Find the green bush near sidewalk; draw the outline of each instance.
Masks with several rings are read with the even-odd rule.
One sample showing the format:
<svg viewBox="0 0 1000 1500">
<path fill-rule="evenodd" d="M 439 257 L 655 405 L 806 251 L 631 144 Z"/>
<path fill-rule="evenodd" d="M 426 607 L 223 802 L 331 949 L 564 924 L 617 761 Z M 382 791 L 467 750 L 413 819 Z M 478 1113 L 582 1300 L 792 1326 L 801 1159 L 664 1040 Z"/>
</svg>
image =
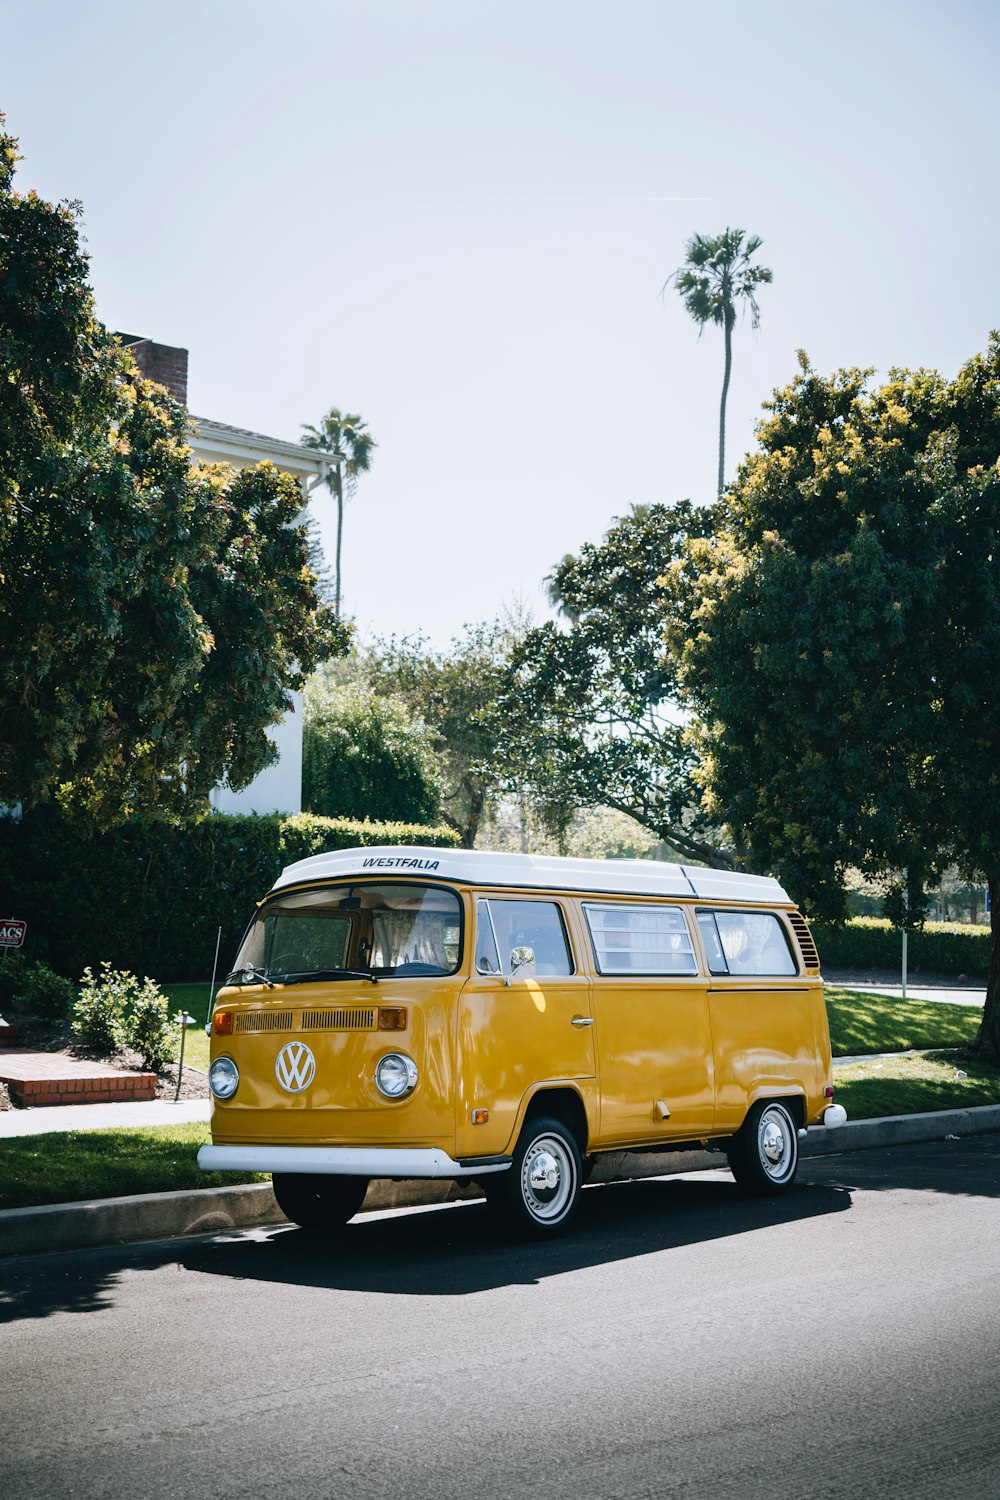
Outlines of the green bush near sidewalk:
<svg viewBox="0 0 1000 1500">
<path fill-rule="evenodd" d="M 812 928 L 824 970 L 899 970 L 901 962 L 901 932 L 885 919 L 860 917 L 836 927 L 815 922 Z M 928 922 L 922 930 L 910 934 L 908 941 L 908 967 L 912 978 L 919 972 L 984 977 L 989 969 L 990 928 L 965 924 Z"/>
<path fill-rule="evenodd" d="M 214 814 L 183 826 L 155 818 L 136 818 L 106 831 L 46 805 L 17 820 L 0 814 L 0 905 L 6 914 L 27 920 L 26 955 L 44 959 L 59 973 L 77 979 L 87 964 L 96 969 L 105 960 L 114 967 L 166 981 L 203 980 L 211 974 L 218 930 L 222 926 L 220 965 L 227 969 L 255 906 L 284 866 L 313 854 L 353 847 L 412 844 L 451 848 L 458 836 L 449 828 L 325 818 L 312 815 L 234 816 Z"/>
</svg>

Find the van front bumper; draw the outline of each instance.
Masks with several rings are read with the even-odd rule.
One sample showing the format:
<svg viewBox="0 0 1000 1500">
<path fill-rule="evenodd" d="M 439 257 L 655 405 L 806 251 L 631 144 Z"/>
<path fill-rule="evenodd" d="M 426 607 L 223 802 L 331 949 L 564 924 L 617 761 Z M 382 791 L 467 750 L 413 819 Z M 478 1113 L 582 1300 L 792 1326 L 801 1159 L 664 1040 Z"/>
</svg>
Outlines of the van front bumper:
<svg viewBox="0 0 1000 1500">
<path fill-rule="evenodd" d="M 197 1159 L 199 1168 L 206 1171 L 273 1172 L 354 1176 L 389 1179 L 455 1179 L 499 1172 L 509 1168 L 511 1160 L 494 1158 L 480 1161 L 456 1161 L 439 1148 L 361 1148 L 207 1145 L 200 1148 Z"/>
</svg>

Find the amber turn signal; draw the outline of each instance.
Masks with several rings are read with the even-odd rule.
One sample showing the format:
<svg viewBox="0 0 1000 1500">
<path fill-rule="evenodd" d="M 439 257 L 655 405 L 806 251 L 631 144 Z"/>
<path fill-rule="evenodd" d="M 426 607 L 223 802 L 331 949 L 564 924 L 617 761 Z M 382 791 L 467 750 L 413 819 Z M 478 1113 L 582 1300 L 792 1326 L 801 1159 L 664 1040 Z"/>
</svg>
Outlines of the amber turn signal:
<svg viewBox="0 0 1000 1500">
<path fill-rule="evenodd" d="M 405 1030 L 407 1022 L 407 1009 L 403 1007 L 379 1007 L 378 1014 L 378 1029 L 388 1031 Z"/>
<path fill-rule="evenodd" d="M 481 1108 L 472 1110 L 472 1121 L 473 1125 L 480 1125 L 488 1123 L 489 1119 L 489 1110 Z"/>
<path fill-rule="evenodd" d="M 233 1033 L 234 1029 L 234 1012 L 215 1012 L 213 1019 L 213 1030 L 216 1035 L 229 1035 Z"/>
</svg>

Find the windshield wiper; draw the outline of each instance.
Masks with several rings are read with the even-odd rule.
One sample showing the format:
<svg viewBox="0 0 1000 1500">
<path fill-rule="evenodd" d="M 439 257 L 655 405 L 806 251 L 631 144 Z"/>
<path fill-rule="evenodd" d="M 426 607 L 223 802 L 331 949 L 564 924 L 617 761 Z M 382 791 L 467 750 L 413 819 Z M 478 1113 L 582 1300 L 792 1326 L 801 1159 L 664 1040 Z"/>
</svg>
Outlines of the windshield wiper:
<svg viewBox="0 0 1000 1500">
<path fill-rule="evenodd" d="M 266 971 L 251 965 L 246 965 L 241 968 L 233 971 L 226 977 L 225 984 L 242 984 L 261 983 L 270 988 L 274 988 L 274 983 L 269 977 Z"/>
<path fill-rule="evenodd" d="M 299 971 L 277 976 L 282 984 L 293 984 L 315 980 L 357 979 L 375 984 L 379 982 L 377 976 L 370 972 L 346 968 Z"/>
</svg>

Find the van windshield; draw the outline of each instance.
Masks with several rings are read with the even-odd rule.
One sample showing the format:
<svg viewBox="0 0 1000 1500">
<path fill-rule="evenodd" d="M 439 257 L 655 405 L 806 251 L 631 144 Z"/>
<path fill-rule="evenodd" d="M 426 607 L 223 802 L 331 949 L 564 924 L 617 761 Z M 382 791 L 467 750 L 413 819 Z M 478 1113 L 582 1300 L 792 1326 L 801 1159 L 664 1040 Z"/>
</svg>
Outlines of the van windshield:
<svg viewBox="0 0 1000 1500">
<path fill-rule="evenodd" d="M 460 966 L 462 926 L 460 899 L 453 891 L 430 886 L 388 883 L 354 883 L 279 894 L 265 903 L 243 939 L 230 980 L 236 982 L 244 971 L 272 983 L 288 983 L 316 978 L 335 978 L 447 975 Z"/>
</svg>

